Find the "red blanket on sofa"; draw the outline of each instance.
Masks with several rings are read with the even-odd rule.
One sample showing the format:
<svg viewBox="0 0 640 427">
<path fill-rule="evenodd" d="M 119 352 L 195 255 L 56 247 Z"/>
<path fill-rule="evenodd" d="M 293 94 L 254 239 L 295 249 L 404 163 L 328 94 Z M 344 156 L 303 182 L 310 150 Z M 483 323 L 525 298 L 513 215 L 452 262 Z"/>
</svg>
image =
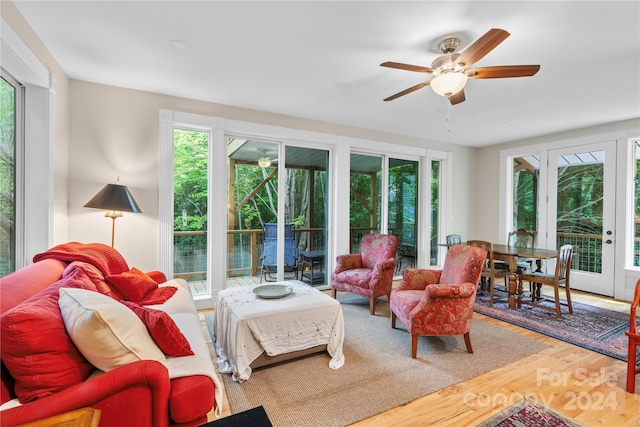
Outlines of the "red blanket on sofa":
<svg viewBox="0 0 640 427">
<path fill-rule="evenodd" d="M 110 246 L 98 243 L 88 243 L 70 242 L 58 245 L 44 252 L 34 256 L 33 261 L 37 262 L 43 259 L 52 258 L 67 262 L 80 261 L 93 265 L 101 271 L 105 278 L 123 273 L 129 271 L 129 266 L 119 252 Z M 166 286 L 157 288 L 145 295 L 143 300 L 135 302 L 145 305 L 152 305 L 161 304 L 170 298 L 178 289 L 173 286 Z"/>
<path fill-rule="evenodd" d="M 33 263 L 48 258 L 52 258 L 68 262 L 77 261 L 82 261 L 93 265 L 99 269 L 105 277 L 111 275 L 120 274 L 129 270 L 128 265 L 120 253 L 112 247 L 98 243 L 93 243 L 85 244 L 77 242 L 70 242 L 53 247 L 43 253 L 38 254 L 33 257 Z"/>
</svg>

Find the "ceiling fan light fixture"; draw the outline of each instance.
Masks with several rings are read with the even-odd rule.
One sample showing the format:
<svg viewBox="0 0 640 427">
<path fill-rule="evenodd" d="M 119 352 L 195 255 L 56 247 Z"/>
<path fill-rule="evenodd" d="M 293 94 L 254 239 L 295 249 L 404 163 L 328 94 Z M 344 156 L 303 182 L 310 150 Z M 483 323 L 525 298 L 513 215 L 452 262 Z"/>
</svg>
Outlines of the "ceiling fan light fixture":
<svg viewBox="0 0 640 427">
<path fill-rule="evenodd" d="M 258 165 L 263 168 L 265 168 L 271 166 L 272 162 L 269 158 L 265 157 L 261 157 L 258 161 Z"/>
<path fill-rule="evenodd" d="M 438 75 L 429 83 L 435 93 L 442 96 L 449 97 L 463 89 L 468 79 L 467 74 L 460 72 L 447 72 Z"/>
</svg>

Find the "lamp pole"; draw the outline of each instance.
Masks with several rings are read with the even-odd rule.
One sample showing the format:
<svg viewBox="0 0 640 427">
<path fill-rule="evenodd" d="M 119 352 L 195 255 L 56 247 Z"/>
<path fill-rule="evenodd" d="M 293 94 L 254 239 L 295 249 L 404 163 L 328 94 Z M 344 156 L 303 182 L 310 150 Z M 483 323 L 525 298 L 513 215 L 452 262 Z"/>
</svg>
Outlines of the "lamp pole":
<svg viewBox="0 0 640 427">
<path fill-rule="evenodd" d="M 115 224 L 115 220 L 118 218 L 123 216 L 123 213 L 120 211 L 116 211 L 110 210 L 112 211 L 106 211 L 105 216 L 106 217 L 108 217 L 112 219 L 112 225 L 111 242 L 111 246 L 114 247 Z"/>
</svg>

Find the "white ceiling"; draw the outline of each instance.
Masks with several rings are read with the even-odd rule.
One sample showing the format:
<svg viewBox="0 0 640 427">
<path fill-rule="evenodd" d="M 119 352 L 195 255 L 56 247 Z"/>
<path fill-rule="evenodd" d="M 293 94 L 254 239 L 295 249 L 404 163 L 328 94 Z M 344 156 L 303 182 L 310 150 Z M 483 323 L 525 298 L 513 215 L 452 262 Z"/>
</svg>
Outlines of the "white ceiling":
<svg viewBox="0 0 640 427">
<path fill-rule="evenodd" d="M 70 78 L 300 117 L 385 132 L 471 146 L 482 146 L 640 117 L 640 1 L 494 1 L 379 1 L 253 1 L 13 1 Z M 380 62 L 391 61 L 428 66 L 439 55 L 437 44 L 444 36 L 460 36 L 463 49 L 492 28 L 503 28 L 512 34 L 474 66 L 541 64 L 541 69 L 534 77 L 478 80 L 470 79 L 466 87 L 466 101 L 450 108 L 447 99 L 439 96 L 427 87 L 390 102 L 382 102 L 386 97 L 431 78 L 425 74 L 380 67 Z M 188 51 L 171 46 L 172 39 L 189 43 Z"/>
</svg>

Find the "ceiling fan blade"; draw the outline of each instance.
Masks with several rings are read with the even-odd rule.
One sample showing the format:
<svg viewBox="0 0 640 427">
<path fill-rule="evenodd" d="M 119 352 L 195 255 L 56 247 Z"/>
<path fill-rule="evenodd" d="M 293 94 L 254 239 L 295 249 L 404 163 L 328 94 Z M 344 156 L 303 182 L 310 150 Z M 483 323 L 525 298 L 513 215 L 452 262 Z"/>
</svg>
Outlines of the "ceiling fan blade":
<svg viewBox="0 0 640 427">
<path fill-rule="evenodd" d="M 477 40 L 465 50 L 462 53 L 456 60 L 456 65 L 466 68 L 472 65 L 489 53 L 492 50 L 496 47 L 510 35 L 507 31 L 495 28 L 490 30 Z"/>
<path fill-rule="evenodd" d="M 467 71 L 468 78 L 481 79 L 500 78 L 521 77 L 534 76 L 540 68 L 540 65 L 517 65 L 515 66 L 497 66 L 483 67 Z"/>
<path fill-rule="evenodd" d="M 399 69 L 404 70 L 418 72 L 427 73 L 431 73 L 435 70 L 428 67 L 394 62 L 383 62 L 380 66 Z"/>
<path fill-rule="evenodd" d="M 451 96 L 448 97 L 451 104 L 452 105 L 456 105 L 466 100 L 465 96 L 464 89 L 461 89 L 461 90 Z"/>
<path fill-rule="evenodd" d="M 384 99 L 384 101 L 390 101 L 415 91 L 429 85 L 430 83 L 431 82 L 427 81 L 414 86 L 407 89 L 389 97 Z"/>
</svg>

